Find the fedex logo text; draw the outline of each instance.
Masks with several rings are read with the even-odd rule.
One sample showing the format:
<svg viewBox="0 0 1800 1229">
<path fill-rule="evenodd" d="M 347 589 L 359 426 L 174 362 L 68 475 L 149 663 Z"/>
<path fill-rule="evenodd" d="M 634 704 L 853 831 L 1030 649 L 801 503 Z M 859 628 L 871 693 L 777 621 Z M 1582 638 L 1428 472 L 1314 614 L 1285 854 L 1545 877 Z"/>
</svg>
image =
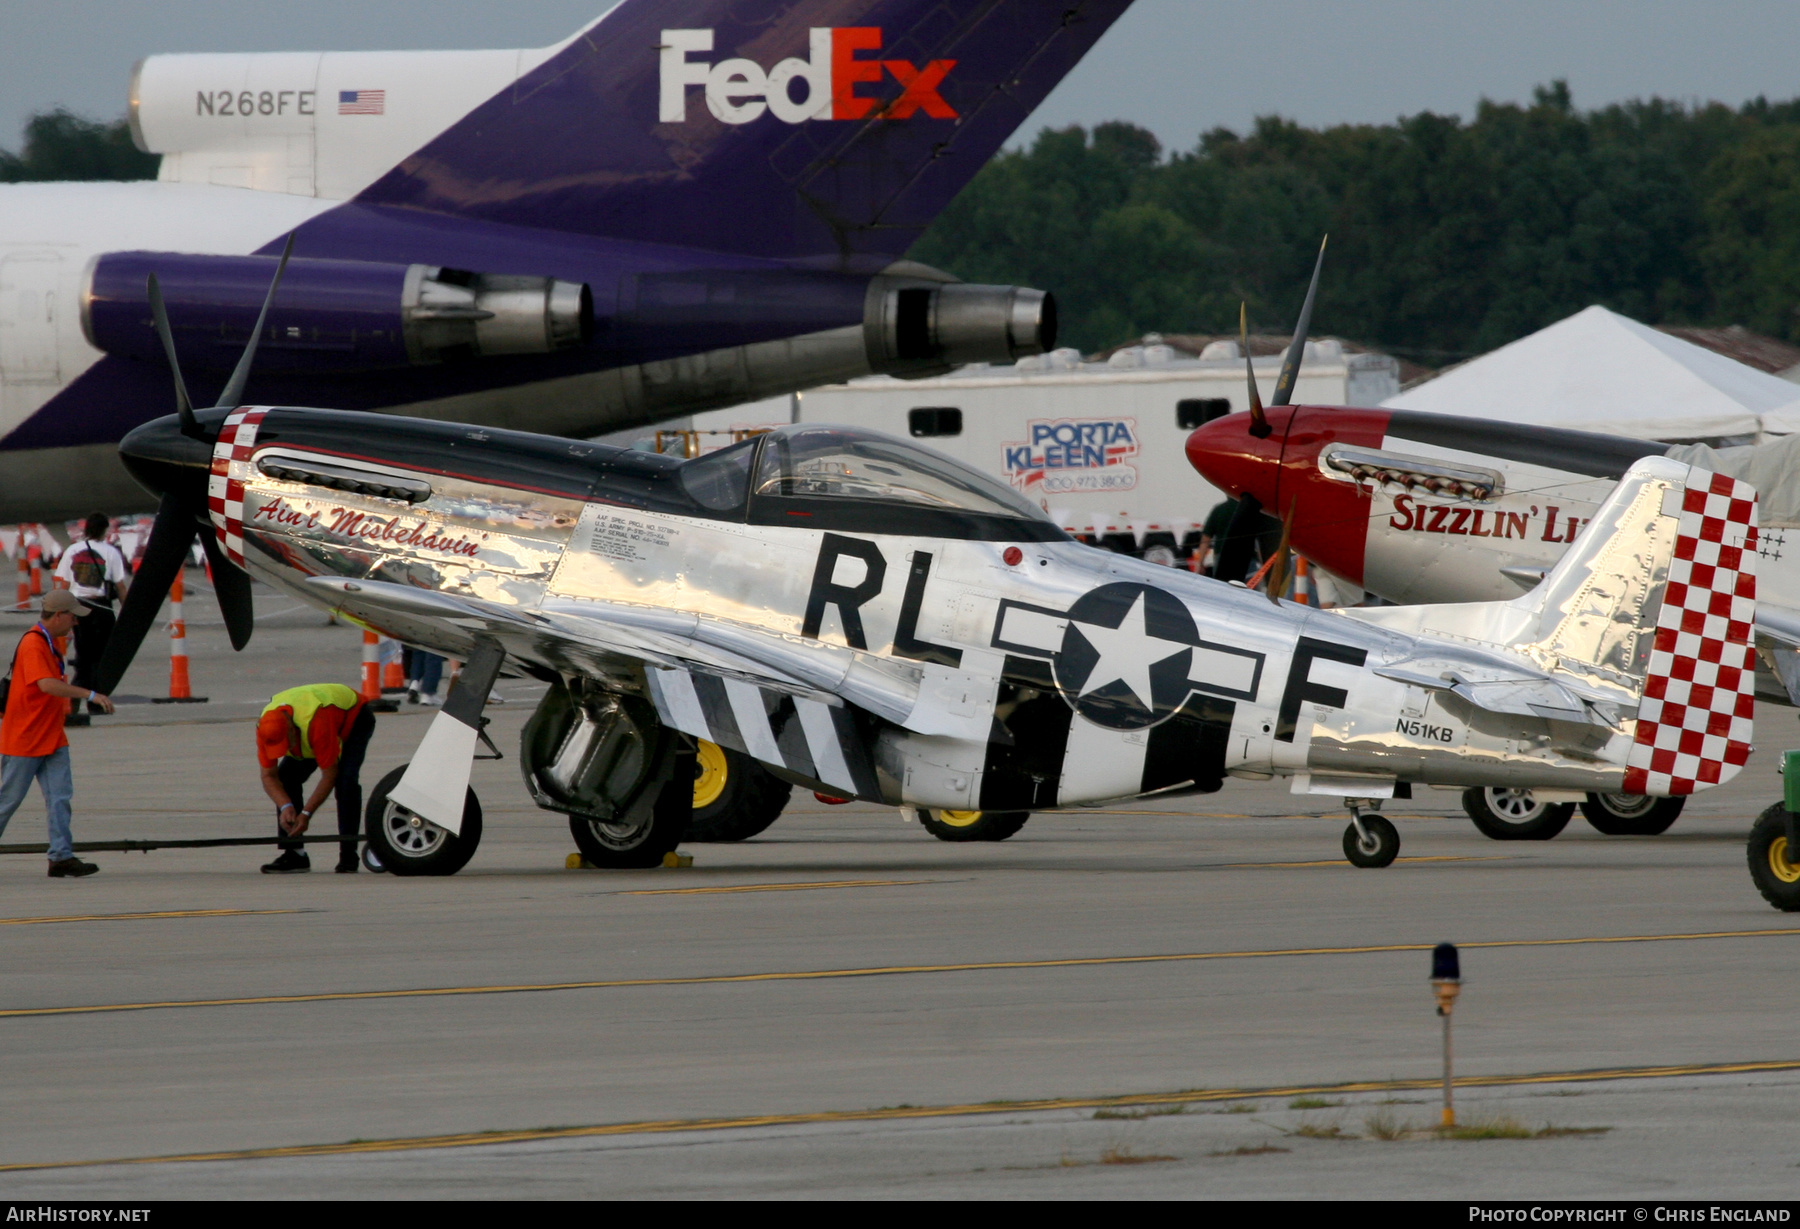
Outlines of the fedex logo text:
<svg viewBox="0 0 1800 1229">
<path fill-rule="evenodd" d="M 753 60 L 732 57 L 714 64 L 688 57 L 714 50 L 714 31 L 709 29 L 663 30 L 660 50 L 660 123 L 684 123 L 687 118 L 687 90 L 703 86 L 709 112 L 721 122 L 741 126 L 768 114 L 789 125 L 815 120 L 907 119 L 922 111 L 931 118 L 954 119 L 958 114 L 937 92 L 956 60 L 934 60 L 919 68 L 908 61 L 859 58 L 859 53 L 880 52 L 883 31 L 875 27 L 811 28 L 809 58 L 786 58 L 767 71 Z M 861 95 L 857 88 L 879 82 L 890 74 L 901 87 L 902 93 L 890 102 Z M 794 99 L 795 82 L 803 82 L 803 98 Z"/>
</svg>

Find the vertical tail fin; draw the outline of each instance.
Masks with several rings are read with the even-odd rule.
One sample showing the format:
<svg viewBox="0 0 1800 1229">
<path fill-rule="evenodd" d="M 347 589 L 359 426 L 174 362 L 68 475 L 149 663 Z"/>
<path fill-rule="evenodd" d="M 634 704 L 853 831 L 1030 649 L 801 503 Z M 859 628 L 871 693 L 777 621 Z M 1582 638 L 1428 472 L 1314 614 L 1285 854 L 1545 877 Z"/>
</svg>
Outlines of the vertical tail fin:
<svg viewBox="0 0 1800 1229">
<path fill-rule="evenodd" d="M 1641 696 L 1624 782 L 1626 792 L 1659 796 L 1686 794 L 1729 780 L 1749 758 L 1754 704 L 1754 607 L 1758 540 L 1756 490 L 1740 480 L 1662 458 L 1644 458 L 1633 465 L 1574 545 L 1538 588 L 1509 605 L 1537 610 L 1540 633 L 1535 641 L 1510 646 L 1546 667 L 1599 687 L 1626 685 Z"/>
<path fill-rule="evenodd" d="M 1635 730 L 1624 757 L 1624 791 L 1661 797 L 1686 794 L 1731 779 L 1748 759 L 1753 728 L 1755 583 L 1758 542 L 1756 490 L 1742 481 L 1662 457 L 1646 457 L 1633 464 L 1562 559 L 1533 591 L 1509 602 L 1430 605 L 1344 613 L 1398 631 L 1509 651 L 1543 670 L 1539 680 L 1521 679 L 1487 660 L 1459 679 L 1458 694 L 1490 710 L 1596 723 L 1615 728 L 1635 710 Z"/>
<path fill-rule="evenodd" d="M 551 58 L 458 122 L 361 194 L 359 201 L 576 233 L 681 245 L 872 271 L 899 256 L 1130 4 L 1129 0 L 626 0 Z"/>
</svg>

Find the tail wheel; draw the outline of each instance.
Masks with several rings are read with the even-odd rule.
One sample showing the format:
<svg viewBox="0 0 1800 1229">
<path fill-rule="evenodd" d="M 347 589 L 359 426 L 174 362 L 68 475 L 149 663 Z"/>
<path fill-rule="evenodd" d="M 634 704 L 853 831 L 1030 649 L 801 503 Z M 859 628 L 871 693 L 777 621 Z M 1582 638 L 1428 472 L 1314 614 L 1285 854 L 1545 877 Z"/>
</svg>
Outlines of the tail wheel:
<svg viewBox="0 0 1800 1229">
<path fill-rule="evenodd" d="M 1352 865 L 1361 868 L 1380 868 L 1388 866 L 1396 859 L 1400 845 L 1399 834 L 1392 823 L 1378 814 L 1361 816 L 1362 834 L 1355 823 L 1347 825 L 1342 842 L 1345 855 Z"/>
<path fill-rule="evenodd" d="M 1573 817 L 1574 803 L 1552 804 L 1535 798 L 1531 790 L 1507 787 L 1473 787 L 1463 793 L 1464 810 L 1483 834 L 1495 840 L 1549 840 L 1559 834 Z"/>
<path fill-rule="evenodd" d="M 1589 793 L 1581 808 L 1590 825 L 1605 835 L 1657 835 L 1667 830 L 1681 813 L 1686 799 L 1679 797 L 1660 798 L 1618 793 Z"/>
<path fill-rule="evenodd" d="M 793 786 L 776 778 L 750 756 L 699 739 L 696 746 L 692 820 L 687 832 L 687 841 L 712 843 L 740 841 L 759 834 L 776 821 L 790 798 Z"/>
<path fill-rule="evenodd" d="M 1747 858 L 1752 879 L 1762 896 L 1775 908 L 1788 912 L 1800 912 L 1800 859 L 1800 850 L 1789 849 L 1786 833 L 1787 822 L 1784 804 L 1779 802 L 1764 810 L 1753 827 L 1747 850 Z"/>
<path fill-rule="evenodd" d="M 1003 841 L 1017 833 L 1030 818 L 1030 812 L 937 810 L 921 812 L 921 822 L 926 831 L 938 839 L 951 842 Z"/>
<path fill-rule="evenodd" d="M 407 769 L 403 765 L 384 776 L 373 790 L 365 808 L 365 826 L 368 842 L 363 860 L 368 864 L 370 853 L 375 857 L 370 869 L 381 869 L 398 876 L 453 875 L 471 860 L 482 836 L 482 810 L 473 788 L 467 789 L 460 834 L 454 834 L 393 801 L 390 796 Z"/>
</svg>

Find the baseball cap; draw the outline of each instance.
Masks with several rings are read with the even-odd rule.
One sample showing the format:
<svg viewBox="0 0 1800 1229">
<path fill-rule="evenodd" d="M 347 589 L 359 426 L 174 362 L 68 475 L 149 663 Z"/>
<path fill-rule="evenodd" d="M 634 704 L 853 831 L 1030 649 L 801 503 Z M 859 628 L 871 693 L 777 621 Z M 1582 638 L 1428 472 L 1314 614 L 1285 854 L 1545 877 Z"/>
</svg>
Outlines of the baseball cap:
<svg viewBox="0 0 1800 1229">
<path fill-rule="evenodd" d="M 67 612 L 72 613 L 77 617 L 84 617 L 89 612 L 89 608 L 66 589 L 53 589 L 42 595 L 41 614 L 50 615 Z"/>
</svg>

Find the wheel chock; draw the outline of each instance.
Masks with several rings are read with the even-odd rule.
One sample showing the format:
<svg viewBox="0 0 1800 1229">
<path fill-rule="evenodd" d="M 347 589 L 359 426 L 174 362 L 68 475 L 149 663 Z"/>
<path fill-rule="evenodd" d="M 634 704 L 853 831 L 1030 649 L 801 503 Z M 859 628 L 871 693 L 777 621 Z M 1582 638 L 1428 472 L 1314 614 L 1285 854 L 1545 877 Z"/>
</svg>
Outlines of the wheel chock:
<svg viewBox="0 0 1800 1229">
<path fill-rule="evenodd" d="M 573 852 L 567 855 L 564 863 L 565 869 L 572 870 L 591 869 L 580 852 Z"/>
<path fill-rule="evenodd" d="M 674 851 L 666 852 L 661 865 L 666 868 L 692 868 L 694 861 L 693 855 Z"/>
</svg>

